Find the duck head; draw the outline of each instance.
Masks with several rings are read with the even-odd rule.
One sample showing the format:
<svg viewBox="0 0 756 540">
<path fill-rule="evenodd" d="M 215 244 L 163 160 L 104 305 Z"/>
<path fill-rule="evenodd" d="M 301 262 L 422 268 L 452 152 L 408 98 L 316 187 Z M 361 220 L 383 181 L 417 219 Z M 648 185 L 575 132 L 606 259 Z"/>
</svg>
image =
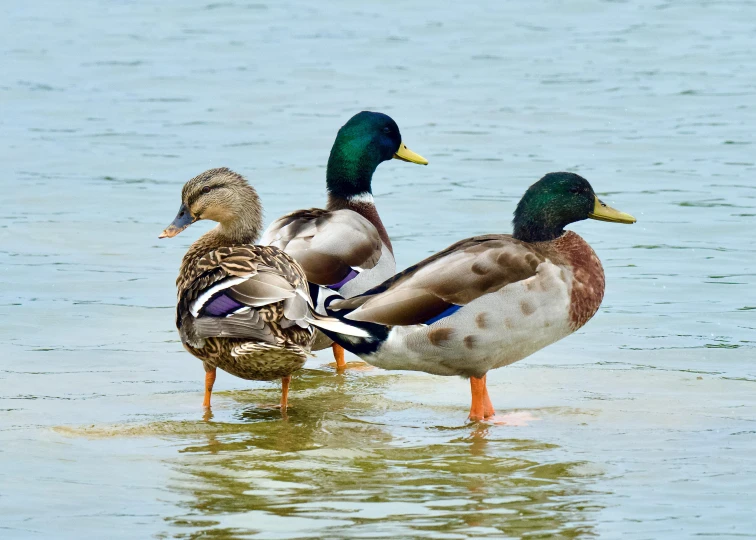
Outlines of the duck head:
<svg viewBox="0 0 756 540">
<path fill-rule="evenodd" d="M 219 223 L 218 233 L 240 243 L 253 242 L 259 235 L 262 224 L 262 208 L 257 192 L 242 176 L 227 168 L 216 168 L 204 172 L 188 181 L 184 186 L 182 192 L 182 201 L 178 214 L 171 224 L 160 234 L 158 238 L 174 237 L 195 222 L 201 220 L 211 220 Z"/>
<path fill-rule="evenodd" d="M 392 118 L 383 113 L 364 111 L 355 115 L 339 130 L 328 160 L 327 175 L 327 188 L 330 196 L 344 199 L 372 193 L 371 183 L 373 174 L 380 163 L 392 159 L 397 159 L 427 166 L 428 160 L 408 149 L 404 143 L 398 126 Z"/>
<path fill-rule="evenodd" d="M 593 219 L 610 222 L 631 224 L 637 222 L 633 216 L 609 207 L 598 198 L 589 182 L 577 174 L 565 172 L 555 172 L 546 175 L 528 189 L 518 204 L 514 214 L 514 238 L 528 242 L 547 241 L 555 239 L 564 233 L 564 227 L 571 223 L 587 219 Z"/>
</svg>

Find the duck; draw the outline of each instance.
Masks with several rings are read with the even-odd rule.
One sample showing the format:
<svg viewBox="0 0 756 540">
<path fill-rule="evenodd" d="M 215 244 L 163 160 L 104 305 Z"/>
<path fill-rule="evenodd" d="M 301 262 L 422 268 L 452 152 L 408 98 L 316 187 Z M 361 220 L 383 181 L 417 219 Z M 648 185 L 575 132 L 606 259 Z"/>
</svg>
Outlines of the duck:
<svg viewBox="0 0 756 540">
<path fill-rule="evenodd" d="M 214 168 L 206 171 L 188 181 L 183 187 L 179 213 L 158 238 L 174 237 L 199 220 L 211 220 L 219 224 L 191 244 L 182 260 L 176 282 L 177 292 L 176 324 L 184 349 L 203 362 L 205 373 L 205 390 L 203 406 L 209 410 L 218 368 L 242 379 L 267 381 L 282 379 L 281 408 L 284 412 L 288 405 L 288 393 L 292 373 L 303 367 L 315 337 L 315 329 L 310 322 L 319 316 L 314 313 L 306 274 L 300 265 L 289 255 L 275 246 L 256 245 L 262 226 L 262 207 L 258 194 L 243 176 L 227 168 Z"/>
<path fill-rule="evenodd" d="M 412 151 L 404 143 L 397 123 L 389 116 L 380 112 L 362 111 L 353 116 L 339 129 L 328 159 L 326 174 L 327 203 L 325 208 L 312 208 L 293 211 L 273 221 L 263 235 L 260 243 L 281 249 L 295 259 L 303 268 L 310 284 L 312 299 L 316 303 L 323 290 L 336 290 L 344 299 L 363 293 L 396 274 L 396 264 L 391 240 L 376 208 L 372 192 L 372 180 L 376 169 L 382 162 L 394 159 L 427 166 L 428 160 Z M 338 372 L 345 368 L 344 349 L 318 331 L 313 351 L 332 347 Z"/>
<path fill-rule="evenodd" d="M 469 379 L 471 394 L 470 421 L 490 420 L 496 414 L 486 386 L 487 372 L 512 364 L 575 332 L 588 322 L 599 309 L 605 291 L 605 276 L 601 262 L 591 246 L 575 232 L 564 228 L 569 224 L 588 219 L 628 224 L 637 222 L 633 216 L 609 207 L 599 199 L 587 179 L 573 173 L 556 172 L 547 174 L 528 188 L 515 208 L 512 234 L 487 234 L 462 240 L 410 267 L 363 294 L 347 299 L 334 292 L 324 300 L 327 314 L 371 335 L 365 338 L 324 330 L 329 337 L 370 364 L 388 370 L 413 370 L 443 376 L 459 376 Z"/>
</svg>

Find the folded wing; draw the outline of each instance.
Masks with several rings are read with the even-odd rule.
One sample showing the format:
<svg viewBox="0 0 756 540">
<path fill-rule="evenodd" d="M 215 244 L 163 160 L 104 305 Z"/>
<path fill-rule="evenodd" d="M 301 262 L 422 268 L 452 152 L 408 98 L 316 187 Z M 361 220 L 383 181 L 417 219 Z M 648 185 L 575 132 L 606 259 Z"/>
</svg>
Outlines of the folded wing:
<svg viewBox="0 0 756 540">
<path fill-rule="evenodd" d="M 262 244 L 278 247 L 294 258 L 303 268 L 310 282 L 321 285 L 334 285 L 364 269 L 374 268 L 381 256 L 382 243 L 378 232 L 370 222 L 359 214 L 350 210 L 334 210 L 311 209 L 297 211 L 286 215 L 273 222 L 263 236 Z"/>
<path fill-rule="evenodd" d="M 274 247 L 250 246 L 223 247 L 204 256 L 197 265 L 198 271 L 181 289 L 177 315 L 179 327 L 190 324 L 194 338 L 221 337 L 246 338 L 276 343 L 276 339 L 270 323 L 276 323 L 283 328 L 299 325 L 304 328 L 308 328 L 309 299 L 305 277 L 290 257 Z M 273 305 L 280 302 L 280 309 L 273 309 Z"/>
<path fill-rule="evenodd" d="M 507 235 L 485 235 L 464 240 L 409 268 L 365 294 L 350 299 L 331 302 L 329 308 L 335 310 L 352 310 L 344 319 L 390 325 L 408 325 L 425 323 L 452 307 L 465 305 L 481 296 L 498 290 L 507 285 L 535 276 L 539 264 L 545 260 L 544 256 L 529 246 Z"/>
</svg>

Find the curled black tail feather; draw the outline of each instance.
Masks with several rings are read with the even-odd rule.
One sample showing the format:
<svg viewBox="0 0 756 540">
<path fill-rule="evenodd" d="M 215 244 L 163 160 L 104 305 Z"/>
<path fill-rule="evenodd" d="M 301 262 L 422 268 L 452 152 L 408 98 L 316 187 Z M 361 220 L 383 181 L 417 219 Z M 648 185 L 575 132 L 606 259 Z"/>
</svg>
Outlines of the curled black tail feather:
<svg viewBox="0 0 756 540">
<path fill-rule="evenodd" d="M 330 289 L 321 288 L 325 291 L 319 291 L 317 311 L 324 310 L 328 317 L 336 319 L 342 324 L 367 333 L 367 337 L 356 336 L 345 333 L 334 331 L 333 327 L 329 328 L 319 325 L 317 321 L 311 321 L 315 326 L 331 339 L 345 349 L 360 357 L 367 356 L 375 352 L 387 338 L 390 331 L 389 327 L 379 324 L 367 322 L 350 320 L 345 317 L 353 310 L 349 309 L 339 310 L 330 308 L 331 302 L 344 299 L 341 295 Z M 354 334 L 359 332 L 351 332 Z"/>
</svg>

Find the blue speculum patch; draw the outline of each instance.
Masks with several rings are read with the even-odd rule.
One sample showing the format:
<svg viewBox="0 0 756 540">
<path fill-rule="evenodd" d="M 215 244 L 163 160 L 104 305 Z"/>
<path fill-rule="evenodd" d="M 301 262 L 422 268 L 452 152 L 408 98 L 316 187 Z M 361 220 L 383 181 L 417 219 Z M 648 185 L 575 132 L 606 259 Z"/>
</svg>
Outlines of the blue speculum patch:
<svg viewBox="0 0 756 540">
<path fill-rule="evenodd" d="M 355 278 L 360 273 L 351 268 L 350 271 L 342 280 L 337 283 L 327 286 L 331 289 L 337 290 L 344 286 L 348 282 Z"/>
<path fill-rule="evenodd" d="M 435 322 L 451 315 L 460 309 L 463 306 L 455 305 L 451 305 L 451 306 L 436 316 L 428 320 L 423 324 L 429 325 Z"/>
<path fill-rule="evenodd" d="M 223 293 L 220 293 L 205 304 L 202 311 L 206 315 L 217 317 L 224 316 L 230 314 L 244 306 L 245 305 L 228 296 Z"/>
</svg>

